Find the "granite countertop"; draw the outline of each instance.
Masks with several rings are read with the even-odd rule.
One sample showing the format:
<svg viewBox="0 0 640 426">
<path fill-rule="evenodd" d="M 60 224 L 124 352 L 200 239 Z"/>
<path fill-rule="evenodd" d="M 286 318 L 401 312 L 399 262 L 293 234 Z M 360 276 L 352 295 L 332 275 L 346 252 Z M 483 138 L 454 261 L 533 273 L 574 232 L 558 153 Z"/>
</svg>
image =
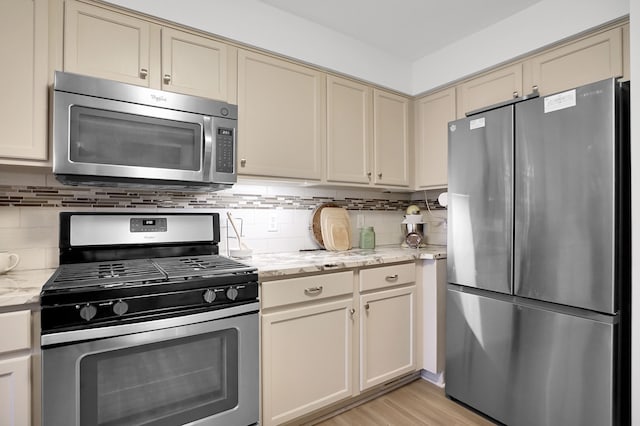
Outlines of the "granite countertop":
<svg viewBox="0 0 640 426">
<path fill-rule="evenodd" d="M 295 274 L 312 273 L 407 261 L 414 261 L 420 259 L 439 259 L 446 258 L 446 246 L 437 246 L 433 245 L 418 249 L 403 248 L 396 246 L 382 246 L 371 250 L 357 249 L 342 252 L 321 250 L 288 252 L 267 254 L 256 254 L 250 259 L 243 259 L 239 261 L 259 268 L 260 280 L 267 280 Z M 43 269 L 39 270 L 13 271 L 0 275 L 0 308 L 18 308 L 22 305 L 39 304 L 39 295 L 43 286 L 55 271 L 55 269 Z"/>
<path fill-rule="evenodd" d="M 322 272 L 366 266 L 407 261 L 414 261 L 420 259 L 441 259 L 446 258 L 446 246 L 431 245 L 418 249 L 403 248 L 396 246 L 382 246 L 367 250 L 363 249 L 354 249 L 347 251 L 327 251 L 323 250 L 311 251 L 303 251 L 253 255 L 251 259 L 242 259 L 241 262 L 257 267 L 259 271 L 260 280 L 268 280 L 290 275 Z"/>
<path fill-rule="evenodd" d="M 7 307 L 31 304 L 38 304 L 41 288 L 55 271 L 55 269 L 42 269 L 40 270 L 12 271 L 6 274 L 0 275 L 0 307 Z"/>
</svg>

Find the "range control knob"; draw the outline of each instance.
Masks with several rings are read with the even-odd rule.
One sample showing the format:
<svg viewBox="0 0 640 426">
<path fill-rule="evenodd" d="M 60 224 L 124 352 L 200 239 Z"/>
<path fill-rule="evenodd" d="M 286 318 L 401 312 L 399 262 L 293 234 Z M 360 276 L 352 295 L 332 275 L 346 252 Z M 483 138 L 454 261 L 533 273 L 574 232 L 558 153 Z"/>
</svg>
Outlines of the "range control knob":
<svg viewBox="0 0 640 426">
<path fill-rule="evenodd" d="M 235 288 L 229 288 L 226 293 L 227 298 L 232 301 L 236 299 L 238 295 L 238 290 Z"/>
<path fill-rule="evenodd" d="M 211 289 L 207 289 L 204 293 L 203 295 L 203 299 L 208 303 L 212 303 L 216 298 L 216 296 L 215 292 Z"/>
<path fill-rule="evenodd" d="M 116 315 L 120 316 L 125 314 L 128 310 L 128 304 L 124 301 L 120 300 L 114 304 L 113 307 L 113 311 Z"/>
<path fill-rule="evenodd" d="M 97 312 L 97 308 L 94 306 L 90 304 L 86 304 L 86 305 L 81 307 L 79 313 L 81 318 L 87 321 L 89 321 L 93 318 L 94 318 Z"/>
</svg>

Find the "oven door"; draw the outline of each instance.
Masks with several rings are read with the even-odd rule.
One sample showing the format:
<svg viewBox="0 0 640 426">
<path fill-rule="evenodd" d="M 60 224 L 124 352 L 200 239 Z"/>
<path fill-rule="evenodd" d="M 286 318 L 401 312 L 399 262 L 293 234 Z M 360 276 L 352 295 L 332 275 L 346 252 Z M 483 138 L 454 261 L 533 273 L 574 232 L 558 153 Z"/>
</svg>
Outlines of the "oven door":
<svg viewBox="0 0 640 426">
<path fill-rule="evenodd" d="M 69 426 L 126 425 L 251 425 L 258 422 L 259 405 L 258 316 L 256 303 L 217 311 L 135 324 L 43 336 L 42 362 L 43 394 L 43 425 Z M 76 340 L 72 342 L 51 344 L 62 340 Z M 115 333 L 119 335 L 104 337 Z"/>
<path fill-rule="evenodd" d="M 205 182 L 210 179 L 211 164 L 204 164 L 206 158 L 211 162 L 213 128 L 211 117 L 179 111 L 56 91 L 53 100 L 53 174 L 87 175 L 117 178 L 143 178 L 148 179 Z"/>
</svg>

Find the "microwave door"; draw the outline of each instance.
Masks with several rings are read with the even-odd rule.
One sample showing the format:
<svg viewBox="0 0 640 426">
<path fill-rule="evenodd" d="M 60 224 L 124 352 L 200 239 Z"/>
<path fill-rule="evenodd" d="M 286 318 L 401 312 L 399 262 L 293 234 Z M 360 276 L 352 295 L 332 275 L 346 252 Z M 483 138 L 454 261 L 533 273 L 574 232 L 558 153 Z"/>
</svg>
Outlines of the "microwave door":
<svg viewBox="0 0 640 426">
<path fill-rule="evenodd" d="M 205 178 L 203 163 L 205 150 L 205 123 L 202 115 L 85 96 L 57 91 L 54 96 L 54 146 L 53 171 L 57 174 L 69 174 L 124 178 L 137 178 L 165 180 L 203 182 Z"/>
</svg>

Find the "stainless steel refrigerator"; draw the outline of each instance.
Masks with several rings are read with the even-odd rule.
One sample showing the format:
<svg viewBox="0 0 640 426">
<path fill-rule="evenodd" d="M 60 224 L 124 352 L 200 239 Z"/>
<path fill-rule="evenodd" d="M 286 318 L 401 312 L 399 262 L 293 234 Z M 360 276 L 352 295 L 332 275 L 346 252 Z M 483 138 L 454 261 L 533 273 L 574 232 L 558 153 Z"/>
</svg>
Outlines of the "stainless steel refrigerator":
<svg viewBox="0 0 640 426">
<path fill-rule="evenodd" d="M 629 397 L 629 330 L 630 242 L 628 103 L 629 85 L 610 79 L 553 95 L 511 102 L 449 123 L 448 281 L 446 315 L 446 394 L 506 425 L 615 425 L 628 423 Z"/>
</svg>

